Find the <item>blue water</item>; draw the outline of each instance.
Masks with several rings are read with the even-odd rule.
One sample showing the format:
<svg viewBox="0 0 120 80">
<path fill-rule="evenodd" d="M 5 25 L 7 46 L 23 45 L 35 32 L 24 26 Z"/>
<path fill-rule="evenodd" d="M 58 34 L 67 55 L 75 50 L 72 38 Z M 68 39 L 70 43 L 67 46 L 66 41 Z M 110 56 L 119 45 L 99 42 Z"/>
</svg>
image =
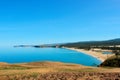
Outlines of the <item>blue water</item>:
<svg viewBox="0 0 120 80">
<path fill-rule="evenodd" d="M 112 54 L 112 52 L 110 52 L 104 51 L 103 54 Z"/>
<path fill-rule="evenodd" d="M 44 61 L 54 61 L 68 63 L 73 63 L 80 64 L 88 66 L 95 66 L 100 64 L 102 62 L 96 58 L 93 57 L 85 54 L 83 53 L 78 52 L 71 50 L 59 48 L 7 48 L 1 49 L 0 47 L 0 62 L 15 63 L 33 62 Z"/>
</svg>

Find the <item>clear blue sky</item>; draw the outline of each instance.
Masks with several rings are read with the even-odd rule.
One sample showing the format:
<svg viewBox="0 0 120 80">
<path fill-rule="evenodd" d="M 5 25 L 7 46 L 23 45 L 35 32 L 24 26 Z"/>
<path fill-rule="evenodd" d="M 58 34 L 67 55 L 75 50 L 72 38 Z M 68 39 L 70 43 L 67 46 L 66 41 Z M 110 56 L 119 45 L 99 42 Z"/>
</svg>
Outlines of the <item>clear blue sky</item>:
<svg viewBox="0 0 120 80">
<path fill-rule="evenodd" d="M 38 44 L 51 43 L 72 42 L 80 41 L 99 40 L 103 40 L 112 39 L 120 37 L 120 0 L 0 0 L 0 45 L 6 45 L 27 44 Z"/>
</svg>

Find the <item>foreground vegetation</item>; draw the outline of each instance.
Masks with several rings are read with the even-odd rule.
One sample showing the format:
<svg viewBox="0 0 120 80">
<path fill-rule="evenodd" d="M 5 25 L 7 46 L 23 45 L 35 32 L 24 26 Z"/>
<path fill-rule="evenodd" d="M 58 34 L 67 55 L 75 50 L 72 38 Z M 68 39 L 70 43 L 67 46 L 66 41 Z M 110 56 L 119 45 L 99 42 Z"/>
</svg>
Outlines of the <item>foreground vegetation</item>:
<svg viewBox="0 0 120 80">
<path fill-rule="evenodd" d="M 100 66 L 105 67 L 120 67 L 120 55 L 116 56 L 118 57 L 114 56 L 113 56 L 104 61 Z"/>
<path fill-rule="evenodd" d="M 81 79 L 85 80 L 89 80 L 89 78 L 93 79 L 94 80 L 100 80 L 106 78 L 106 79 L 109 78 L 112 80 L 117 79 L 119 80 L 120 78 L 120 68 L 104 68 L 88 67 L 80 65 L 74 64 L 66 64 L 58 62 L 35 62 L 33 63 L 16 64 L 14 64 L 0 63 L 0 80 L 81 80 Z"/>
<path fill-rule="evenodd" d="M 21 75 L 9 76 L 5 76 L 0 79 L 3 80 L 120 80 L 120 73 L 99 73 L 95 72 L 97 73 L 89 72 L 59 72 L 55 73 L 47 73 L 45 74 L 33 73 L 29 75 Z"/>
</svg>

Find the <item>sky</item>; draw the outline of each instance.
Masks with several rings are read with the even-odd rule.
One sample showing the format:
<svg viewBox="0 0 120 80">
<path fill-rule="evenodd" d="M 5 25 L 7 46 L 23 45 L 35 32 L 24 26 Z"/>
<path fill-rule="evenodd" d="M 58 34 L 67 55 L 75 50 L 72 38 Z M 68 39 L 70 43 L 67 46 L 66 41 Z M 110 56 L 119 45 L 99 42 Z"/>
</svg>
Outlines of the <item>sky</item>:
<svg viewBox="0 0 120 80">
<path fill-rule="evenodd" d="M 101 40 L 105 40 L 117 38 L 120 38 L 120 0 L 0 0 L 0 46 L 9 45 L 30 44 L 39 44 L 56 43 L 75 42 L 82 41 Z"/>
</svg>

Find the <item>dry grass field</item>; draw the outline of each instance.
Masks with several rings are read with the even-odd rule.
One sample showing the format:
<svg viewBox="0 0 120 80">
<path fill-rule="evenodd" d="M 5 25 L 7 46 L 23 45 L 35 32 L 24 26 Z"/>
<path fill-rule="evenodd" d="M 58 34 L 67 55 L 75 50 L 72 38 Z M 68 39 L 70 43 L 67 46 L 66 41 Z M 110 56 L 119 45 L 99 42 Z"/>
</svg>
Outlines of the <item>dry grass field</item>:
<svg viewBox="0 0 120 80">
<path fill-rule="evenodd" d="M 120 80 L 120 68 L 112 68 L 106 67 L 108 68 L 104 68 L 98 67 L 100 68 L 93 67 L 89 67 L 76 64 L 66 64 L 59 62 L 34 62 L 32 63 L 15 64 L 0 63 L 0 80 Z"/>
</svg>

